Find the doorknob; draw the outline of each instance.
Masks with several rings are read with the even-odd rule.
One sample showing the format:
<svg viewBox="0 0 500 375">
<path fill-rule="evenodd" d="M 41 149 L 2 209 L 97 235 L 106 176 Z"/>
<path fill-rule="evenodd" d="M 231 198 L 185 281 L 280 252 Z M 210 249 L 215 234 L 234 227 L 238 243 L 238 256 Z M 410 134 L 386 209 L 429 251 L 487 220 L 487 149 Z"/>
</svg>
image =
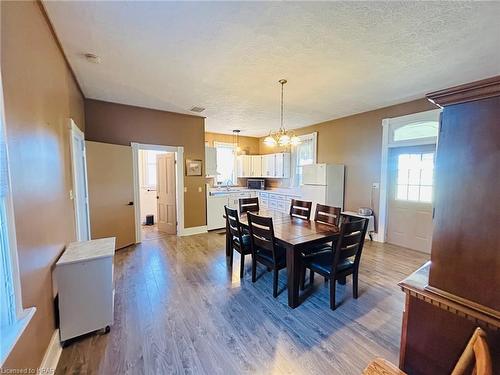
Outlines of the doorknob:
<svg viewBox="0 0 500 375">
<path fill-rule="evenodd" d="M 130 201 L 128 204 L 128 206 L 133 206 L 134 204 L 134 202 Z"/>
</svg>

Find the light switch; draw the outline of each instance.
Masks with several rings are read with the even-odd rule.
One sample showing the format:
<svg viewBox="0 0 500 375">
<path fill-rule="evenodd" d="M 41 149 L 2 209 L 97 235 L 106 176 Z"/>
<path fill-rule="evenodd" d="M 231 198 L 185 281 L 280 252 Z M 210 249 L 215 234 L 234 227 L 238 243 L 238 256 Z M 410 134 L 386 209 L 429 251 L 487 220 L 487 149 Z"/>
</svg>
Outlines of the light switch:
<svg viewBox="0 0 500 375">
<path fill-rule="evenodd" d="M 69 199 L 72 200 L 74 199 L 73 190 L 69 190 Z"/>
<path fill-rule="evenodd" d="M 184 187 L 184 192 L 187 193 L 187 187 Z"/>
<path fill-rule="evenodd" d="M 198 187 L 198 192 L 201 193 L 202 191 L 202 187 Z"/>
<path fill-rule="evenodd" d="M 379 185 L 381 185 L 377 182 L 373 182 L 375 183 L 372 183 L 372 188 L 375 189 L 379 189 Z"/>
</svg>

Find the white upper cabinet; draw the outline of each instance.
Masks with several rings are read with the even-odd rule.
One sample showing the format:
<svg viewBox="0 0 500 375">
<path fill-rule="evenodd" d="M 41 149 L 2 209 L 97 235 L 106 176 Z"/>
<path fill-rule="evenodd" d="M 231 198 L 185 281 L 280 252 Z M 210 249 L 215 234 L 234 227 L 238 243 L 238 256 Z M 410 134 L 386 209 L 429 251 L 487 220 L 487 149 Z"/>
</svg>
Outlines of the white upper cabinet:
<svg viewBox="0 0 500 375">
<path fill-rule="evenodd" d="M 262 155 L 262 176 L 265 177 L 275 177 L 276 163 L 276 154 L 270 154 L 266 155 Z"/>
<path fill-rule="evenodd" d="M 252 175 L 252 156 L 248 155 L 241 155 L 239 156 L 238 157 L 238 174 L 237 172 L 238 177 L 251 177 Z"/>
<path fill-rule="evenodd" d="M 262 156 L 260 155 L 252 155 L 251 158 L 251 177 L 262 177 Z"/>
<path fill-rule="evenodd" d="M 217 165 L 216 148 L 214 147 L 205 147 L 205 175 L 208 176 L 216 176 L 217 174 Z"/>
<path fill-rule="evenodd" d="M 238 156 L 238 169 L 237 173 L 238 177 L 279 178 L 290 178 L 290 153 L 275 153 L 277 154 L 259 155 L 242 155 Z"/>
<path fill-rule="evenodd" d="M 274 176 L 277 178 L 289 178 L 290 176 L 290 153 L 279 153 L 275 154 L 275 169 Z"/>
</svg>

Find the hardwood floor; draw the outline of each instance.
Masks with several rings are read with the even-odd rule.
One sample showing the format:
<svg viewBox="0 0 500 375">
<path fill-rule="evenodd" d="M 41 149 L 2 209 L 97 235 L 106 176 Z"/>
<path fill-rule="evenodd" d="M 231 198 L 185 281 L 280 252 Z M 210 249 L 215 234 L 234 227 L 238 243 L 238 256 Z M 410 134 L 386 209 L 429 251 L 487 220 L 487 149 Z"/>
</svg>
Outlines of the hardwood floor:
<svg viewBox="0 0 500 375">
<path fill-rule="evenodd" d="M 398 359 L 402 311 L 404 298 L 396 283 L 415 270 L 428 259 L 427 255 L 399 247 L 367 241 L 361 260 L 358 301 L 352 298 L 352 282 L 349 276 L 346 286 L 337 285 L 338 308 L 334 311 L 329 310 L 328 286 L 320 277 L 316 277 L 313 293 L 309 292 L 302 305 L 293 310 L 287 307 L 286 272 L 280 273 L 280 294 L 276 300 L 272 296 L 272 274 L 259 267 L 257 283 L 252 284 L 250 270 L 251 260 L 247 260 L 244 280 L 239 279 L 239 256 L 235 255 L 233 272 L 228 271 L 225 256 L 225 236 L 213 233 L 187 237 L 166 236 L 159 239 L 153 239 L 119 251 L 115 259 L 115 322 L 108 335 L 95 334 L 84 337 L 63 350 L 56 374 L 237 374 L 244 373 L 267 374 L 359 374 L 374 357 L 381 356 L 397 365 Z"/>
</svg>

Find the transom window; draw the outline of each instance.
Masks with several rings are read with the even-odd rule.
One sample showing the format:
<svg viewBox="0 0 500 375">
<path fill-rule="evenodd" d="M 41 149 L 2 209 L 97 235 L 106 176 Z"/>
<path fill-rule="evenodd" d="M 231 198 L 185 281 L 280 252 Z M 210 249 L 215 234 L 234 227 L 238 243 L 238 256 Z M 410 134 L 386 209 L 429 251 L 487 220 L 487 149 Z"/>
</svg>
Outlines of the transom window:
<svg viewBox="0 0 500 375">
<path fill-rule="evenodd" d="M 432 199 L 434 172 L 434 152 L 427 152 L 423 153 L 403 153 L 398 155 L 397 160 L 396 187 L 396 200 L 413 201 L 425 203 L 431 203 Z"/>
<path fill-rule="evenodd" d="M 416 122 L 395 128 L 393 131 L 393 137 L 392 141 L 395 142 L 412 140 L 426 138 L 433 138 L 437 137 L 439 129 L 439 123 L 436 121 L 427 121 L 423 122 Z"/>
</svg>

